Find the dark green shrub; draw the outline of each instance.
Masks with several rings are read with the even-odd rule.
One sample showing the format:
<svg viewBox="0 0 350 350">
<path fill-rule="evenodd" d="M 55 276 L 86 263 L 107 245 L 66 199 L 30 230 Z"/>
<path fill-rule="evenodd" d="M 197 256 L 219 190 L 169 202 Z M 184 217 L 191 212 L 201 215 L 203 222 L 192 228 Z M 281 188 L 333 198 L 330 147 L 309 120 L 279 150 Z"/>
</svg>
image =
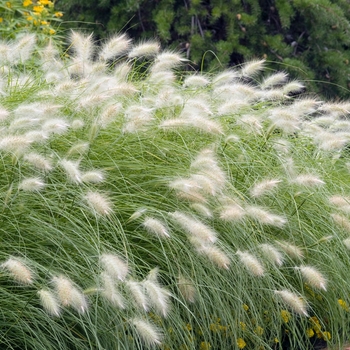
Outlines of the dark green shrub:
<svg viewBox="0 0 350 350">
<path fill-rule="evenodd" d="M 349 96 L 350 72 L 349 34 L 350 4 L 348 0 L 294 0 L 270 0 L 266 1 L 250 0 L 156 0 L 101 0 L 97 1 L 87 0 L 60 0 L 56 3 L 58 8 L 66 13 L 65 17 L 70 27 L 80 27 L 96 33 L 97 39 L 108 36 L 111 32 L 128 31 L 130 36 L 142 39 L 158 37 L 162 43 L 175 49 L 183 50 L 199 69 L 213 70 L 220 66 L 235 65 L 253 57 L 266 58 L 272 69 L 283 69 L 309 82 L 313 89 L 332 98 Z"/>
</svg>

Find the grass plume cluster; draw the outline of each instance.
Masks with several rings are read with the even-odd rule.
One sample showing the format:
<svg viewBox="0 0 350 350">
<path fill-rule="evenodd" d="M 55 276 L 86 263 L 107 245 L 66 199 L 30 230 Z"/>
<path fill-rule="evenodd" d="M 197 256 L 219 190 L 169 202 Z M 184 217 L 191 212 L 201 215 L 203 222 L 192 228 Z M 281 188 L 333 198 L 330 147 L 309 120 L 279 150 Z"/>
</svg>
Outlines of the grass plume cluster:
<svg viewBox="0 0 350 350">
<path fill-rule="evenodd" d="M 323 102 L 312 96 L 302 95 L 303 85 L 297 81 L 289 81 L 285 73 L 264 73 L 264 61 L 257 60 L 216 75 L 183 75 L 180 68 L 185 59 L 176 52 L 161 51 L 158 42 L 133 43 L 126 35 L 117 35 L 97 50 L 91 36 L 73 32 L 70 38 L 70 56 L 64 55 L 51 44 L 43 48 L 37 46 L 33 35 L 22 36 L 12 43 L 2 43 L 8 55 L 0 57 L 1 71 L 0 79 L 1 235 L 0 252 L 1 344 L 9 349 L 141 349 L 157 347 L 163 349 L 256 349 L 311 348 L 318 339 L 336 345 L 346 341 L 350 319 L 349 306 L 350 191 L 349 179 L 350 102 Z"/>
</svg>

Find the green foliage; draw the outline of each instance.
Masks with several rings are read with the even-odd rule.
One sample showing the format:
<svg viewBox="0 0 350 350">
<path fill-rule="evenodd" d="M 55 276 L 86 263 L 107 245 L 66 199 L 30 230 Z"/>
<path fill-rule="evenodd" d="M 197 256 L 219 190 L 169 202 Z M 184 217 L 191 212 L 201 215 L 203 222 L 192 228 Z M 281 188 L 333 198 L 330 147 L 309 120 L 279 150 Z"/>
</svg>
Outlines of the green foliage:
<svg viewBox="0 0 350 350">
<path fill-rule="evenodd" d="M 18 33 L 25 32 L 31 32 L 36 33 L 38 39 L 44 42 L 51 38 L 52 38 L 59 42 L 60 38 L 57 32 L 57 25 L 63 15 L 61 11 L 55 11 L 54 2 L 49 0 L 42 0 L 41 2 L 37 2 L 29 0 L 12 0 L 8 1 L 0 0 L 0 37 L 3 39 L 14 39 Z"/>
<path fill-rule="evenodd" d="M 99 39 L 126 29 L 132 37 L 145 38 L 158 37 L 164 45 L 184 51 L 197 67 L 203 67 L 209 71 L 219 66 L 218 60 L 224 65 L 234 66 L 251 57 L 264 57 L 271 63 L 271 67 L 288 67 L 291 59 L 304 67 L 306 77 L 313 77 L 314 81 L 309 80 L 308 85 L 314 90 L 334 98 L 349 96 L 350 72 L 350 54 L 348 48 L 350 39 L 350 5 L 348 1 L 308 0 L 275 0 L 264 1 L 252 0 L 243 2 L 236 0 L 185 1 L 181 0 L 121 0 L 116 3 L 108 0 L 98 1 L 59 0 L 56 5 L 66 13 L 67 24 L 73 28 L 81 27 L 94 32 Z M 208 50 L 213 51 L 215 56 L 204 55 Z M 291 74 L 296 69 L 287 69 Z M 75 21 L 85 21 L 81 23 Z"/>
</svg>

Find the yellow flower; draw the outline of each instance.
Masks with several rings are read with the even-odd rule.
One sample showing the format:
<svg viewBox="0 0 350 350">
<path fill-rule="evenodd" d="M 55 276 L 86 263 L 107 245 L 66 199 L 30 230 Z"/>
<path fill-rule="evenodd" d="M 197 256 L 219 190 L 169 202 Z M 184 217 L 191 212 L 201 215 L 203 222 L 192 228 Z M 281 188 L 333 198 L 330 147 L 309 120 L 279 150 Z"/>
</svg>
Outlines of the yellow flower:
<svg viewBox="0 0 350 350">
<path fill-rule="evenodd" d="M 282 320 L 286 323 L 288 323 L 291 317 L 291 314 L 286 310 L 281 310 L 281 312 L 280 312 Z"/>
<path fill-rule="evenodd" d="M 39 14 L 44 10 L 44 6 L 40 5 L 38 6 L 33 6 L 33 11 L 39 13 Z"/>
<path fill-rule="evenodd" d="M 246 346 L 247 345 L 245 341 L 243 340 L 245 339 L 239 338 L 238 338 L 236 342 L 237 342 L 237 345 L 239 349 L 244 349 Z"/>
<path fill-rule="evenodd" d="M 217 332 L 217 325 L 213 323 L 211 323 L 209 328 L 211 328 L 209 329 L 213 332 Z"/>
<path fill-rule="evenodd" d="M 11 2 L 6 2 L 6 7 L 11 8 L 12 6 Z"/>
<path fill-rule="evenodd" d="M 274 341 L 276 344 L 279 343 L 279 339 L 276 337 L 275 336 Z"/>
<path fill-rule="evenodd" d="M 327 341 L 331 340 L 331 336 L 330 332 L 326 332 L 328 331 L 324 332 L 323 333 L 323 338 L 326 342 Z"/>
<path fill-rule="evenodd" d="M 263 334 L 264 330 L 262 327 L 259 326 L 258 325 L 254 331 L 258 336 L 261 336 Z"/>
<path fill-rule="evenodd" d="M 240 322 L 240 326 L 243 331 L 246 330 L 246 324 L 244 322 Z"/>
<path fill-rule="evenodd" d="M 247 311 L 249 310 L 249 306 L 247 304 L 243 304 L 243 308 L 246 312 Z"/>
<path fill-rule="evenodd" d="M 338 299 L 338 303 L 341 307 L 342 308 L 346 311 L 349 311 L 349 308 L 347 304 L 344 300 L 340 299 Z"/>
<path fill-rule="evenodd" d="M 192 327 L 190 323 L 187 323 L 185 327 L 188 331 L 191 331 L 192 329 Z"/>
<path fill-rule="evenodd" d="M 309 328 L 306 330 L 306 333 L 309 338 L 313 337 L 315 333 L 314 333 L 313 329 Z"/>
<path fill-rule="evenodd" d="M 30 0 L 24 0 L 23 3 L 23 7 L 26 7 L 32 4 L 32 1 Z"/>
<path fill-rule="evenodd" d="M 41 25 L 47 25 L 49 23 L 46 21 L 41 21 L 41 23 L 40 21 Z"/>
<path fill-rule="evenodd" d="M 26 18 L 28 21 L 32 21 L 33 19 L 33 17 L 31 16 L 29 16 Z"/>
<path fill-rule="evenodd" d="M 63 16 L 63 13 L 61 12 L 57 12 L 53 15 L 59 18 Z"/>
<path fill-rule="evenodd" d="M 52 35 L 56 33 L 57 32 L 53 29 L 50 29 L 49 32 L 50 35 Z"/>
<path fill-rule="evenodd" d="M 211 347 L 210 343 L 208 342 L 201 342 L 200 346 L 200 350 L 209 350 Z"/>
<path fill-rule="evenodd" d="M 4 22 L 3 21 L 3 18 L 1 16 L 0 18 L 0 23 Z"/>
<path fill-rule="evenodd" d="M 52 2 L 49 0 L 41 0 L 37 3 L 39 3 L 43 5 L 48 5 Z"/>
</svg>

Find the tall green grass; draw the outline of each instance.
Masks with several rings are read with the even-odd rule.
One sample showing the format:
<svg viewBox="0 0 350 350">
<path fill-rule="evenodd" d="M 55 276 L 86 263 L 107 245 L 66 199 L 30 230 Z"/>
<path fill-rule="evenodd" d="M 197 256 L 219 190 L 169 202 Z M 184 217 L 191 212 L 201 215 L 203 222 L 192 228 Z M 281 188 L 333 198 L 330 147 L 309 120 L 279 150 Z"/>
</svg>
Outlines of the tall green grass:
<svg viewBox="0 0 350 350">
<path fill-rule="evenodd" d="M 349 324 L 349 262 L 350 203 L 348 145 L 350 131 L 349 102 L 322 102 L 312 95 L 302 94 L 303 84 L 289 80 L 284 73 L 263 72 L 264 61 L 254 61 L 216 75 L 182 74 L 181 65 L 185 60 L 176 52 L 161 51 L 157 42 L 132 43 L 125 35 L 116 36 L 97 50 L 91 36 L 72 32 L 68 57 L 51 44 L 43 48 L 36 45 L 34 36 L 27 34 L 3 45 L 1 56 L 0 163 L 1 208 L 0 343 L 8 349 L 140 349 L 157 347 L 164 349 L 308 349 L 322 342 L 338 349 L 347 339 Z"/>
</svg>

